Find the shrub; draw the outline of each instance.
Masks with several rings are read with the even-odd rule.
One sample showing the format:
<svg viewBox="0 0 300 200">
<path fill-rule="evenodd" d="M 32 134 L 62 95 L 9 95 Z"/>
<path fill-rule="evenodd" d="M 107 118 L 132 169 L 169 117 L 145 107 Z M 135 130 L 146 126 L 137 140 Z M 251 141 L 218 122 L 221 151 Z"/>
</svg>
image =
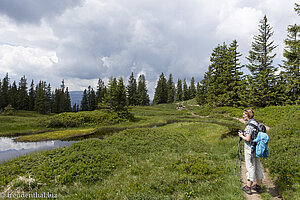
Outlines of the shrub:
<svg viewBox="0 0 300 200">
<path fill-rule="evenodd" d="M 269 135 L 270 139 L 269 146 L 270 151 L 270 155 L 268 159 L 263 160 L 264 164 L 268 168 L 270 172 L 281 192 L 286 199 L 293 199 L 293 194 L 291 191 L 295 190 L 295 186 L 300 184 L 300 168 L 299 157 L 300 153 L 299 149 L 300 139 L 300 123 L 299 125 L 300 117 L 300 111 L 299 106 L 286 106 L 288 107 L 273 108 L 264 108 L 268 111 L 265 113 L 271 113 L 270 109 L 274 111 L 274 115 L 268 115 L 272 117 L 272 119 L 268 119 L 273 125 L 273 121 L 277 116 L 277 124 L 271 128 Z M 278 109 L 282 109 L 282 113 L 280 114 Z"/>
<path fill-rule="evenodd" d="M 45 121 L 45 126 L 48 127 L 54 128 L 59 127 L 77 127 L 85 125 L 99 125 L 114 124 L 119 123 L 123 121 L 129 121 L 134 119 L 134 117 L 131 113 L 127 112 L 123 113 L 110 112 L 106 111 L 89 111 L 85 112 L 81 112 L 73 113 L 67 112 L 56 115 L 52 117 L 51 117 Z"/>
</svg>

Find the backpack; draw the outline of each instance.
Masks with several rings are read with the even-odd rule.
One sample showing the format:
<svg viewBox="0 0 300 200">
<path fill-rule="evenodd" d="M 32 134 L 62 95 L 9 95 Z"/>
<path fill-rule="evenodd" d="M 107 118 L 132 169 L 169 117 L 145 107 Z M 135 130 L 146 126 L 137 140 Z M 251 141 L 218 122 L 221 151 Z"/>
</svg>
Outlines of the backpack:
<svg viewBox="0 0 300 200">
<path fill-rule="evenodd" d="M 260 157 L 267 158 L 269 154 L 268 143 L 269 139 L 269 135 L 268 137 L 267 133 L 261 132 L 259 132 L 256 139 L 253 141 L 257 143 L 255 153 L 256 153 L 256 157 Z"/>
<path fill-rule="evenodd" d="M 246 124 L 251 126 L 254 128 L 251 135 L 250 144 L 252 151 L 256 153 L 256 157 L 262 157 L 267 158 L 269 153 L 268 145 L 269 137 L 266 132 L 266 127 L 262 124 L 257 122 L 258 124 L 258 126 L 255 125 L 251 123 Z"/>
</svg>

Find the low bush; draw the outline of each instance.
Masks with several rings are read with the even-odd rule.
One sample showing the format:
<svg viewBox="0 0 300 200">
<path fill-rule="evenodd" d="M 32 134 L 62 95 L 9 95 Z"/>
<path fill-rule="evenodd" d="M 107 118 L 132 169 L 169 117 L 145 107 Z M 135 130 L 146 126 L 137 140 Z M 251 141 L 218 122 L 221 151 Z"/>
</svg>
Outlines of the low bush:
<svg viewBox="0 0 300 200">
<path fill-rule="evenodd" d="M 107 176 L 116 168 L 120 160 L 119 155 L 108 152 L 103 152 L 101 147 L 103 144 L 101 140 L 94 139 L 76 143 L 67 148 L 61 148 L 27 156 L 14 161 L 3 164 L 0 167 L 0 188 L 5 185 L 14 183 L 19 176 L 27 176 L 29 175 L 40 185 L 48 184 L 53 185 L 68 185 L 76 182 L 80 182 L 84 184 L 92 183 L 103 180 Z"/>
<path fill-rule="evenodd" d="M 299 145 L 300 143 L 300 107 L 298 106 L 292 107 L 288 106 L 286 107 L 281 107 L 282 113 L 277 112 L 281 108 L 265 108 L 266 112 L 264 113 L 270 113 L 275 110 L 274 115 L 268 115 L 273 117 L 269 120 L 271 124 L 273 124 L 272 120 L 275 120 L 275 117 L 277 117 L 277 123 L 273 128 L 272 126 L 269 134 L 270 140 L 269 144 L 270 154 L 268 159 L 264 159 L 264 165 L 268 168 L 271 175 L 275 180 L 277 186 L 279 186 L 280 191 L 285 199 L 293 199 L 300 194 L 300 161 L 299 163 L 300 157 Z"/>
<path fill-rule="evenodd" d="M 45 126 L 49 128 L 68 127 L 77 127 L 85 125 L 101 125 L 116 124 L 125 121 L 132 121 L 134 118 L 132 114 L 127 112 L 123 113 L 110 112 L 106 111 L 100 111 L 96 110 L 98 111 L 80 112 L 74 113 L 68 112 L 62 113 L 51 117 L 44 121 Z"/>
</svg>

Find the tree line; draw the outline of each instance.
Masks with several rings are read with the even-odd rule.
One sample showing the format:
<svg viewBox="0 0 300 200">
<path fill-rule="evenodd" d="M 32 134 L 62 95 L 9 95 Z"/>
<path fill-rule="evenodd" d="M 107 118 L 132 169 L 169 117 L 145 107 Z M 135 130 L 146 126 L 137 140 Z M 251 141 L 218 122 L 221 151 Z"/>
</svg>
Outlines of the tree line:
<svg viewBox="0 0 300 200">
<path fill-rule="evenodd" d="M 15 80 L 11 85 L 8 73 L 6 75 L 0 83 L 0 110 L 9 109 L 36 111 L 43 114 L 49 113 L 53 113 L 87 111 L 91 111 L 97 109 L 107 109 L 113 111 L 122 112 L 127 110 L 127 106 L 134 106 L 138 105 L 145 106 L 150 105 L 150 101 L 146 84 L 146 80 L 143 74 L 139 76 L 138 81 L 135 78 L 133 72 L 129 78 L 128 86 L 125 86 L 122 76 L 118 79 L 111 77 L 106 87 L 102 79 L 98 79 L 98 84 L 96 92 L 91 86 L 84 90 L 82 98 L 81 105 L 74 104 L 72 107 L 69 89 L 65 86 L 64 79 L 62 82 L 60 87 L 52 91 L 51 86 L 44 81 L 40 81 L 35 87 L 33 79 L 32 81 L 29 90 L 27 84 L 27 80 L 25 76 L 21 77 L 18 86 Z"/>
<path fill-rule="evenodd" d="M 25 76 L 21 77 L 18 86 L 15 80 L 11 85 L 10 83 L 10 79 L 7 72 L 6 76 L 0 82 L 0 109 L 2 110 L 8 107 L 11 109 L 21 110 L 36 111 L 43 114 L 50 113 L 55 113 L 68 112 L 72 111 L 70 95 L 69 92 L 68 87 L 65 87 L 64 81 L 62 81 L 61 88 L 56 88 L 54 92 L 51 89 L 51 85 L 46 83 L 45 81 L 40 81 L 35 87 L 33 79 L 31 83 L 29 91 L 27 85 L 27 80 Z"/>
<path fill-rule="evenodd" d="M 145 75 L 141 74 L 138 78 L 138 80 L 135 79 L 133 72 L 132 72 L 129 78 L 127 87 L 125 86 L 124 81 L 122 77 L 116 78 L 111 76 L 106 87 L 102 79 L 98 80 L 97 90 L 96 91 L 90 86 L 84 90 L 81 102 L 81 111 L 91 111 L 97 108 L 102 109 L 108 109 L 113 111 L 120 112 L 126 111 L 128 106 L 150 106 L 150 99 L 148 93 L 146 82 Z"/>
<path fill-rule="evenodd" d="M 223 106 L 241 106 L 245 107 L 249 106 L 262 107 L 274 105 L 283 105 L 300 104 L 300 74 L 299 70 L 300 56 L 300 27 L 296 24 L 287 26 L 287 37 L 284 41 L 285 46 L 283 55 L 285 59 L 280 67 L 281 71 L 273 65 L 273 60 L 276 55 L 273 51 L 277 47 L 272 40 L 273 31 L 265 15 L 259 23 L 259 34 L 254 37 L 249 54 L 246 58 L 249 63 L 244 65 L 239 62 L 242 55 L 238 50 L 238 42 L 235 40 L 228 45 L 226 43 L 220 44 L 214 48 L 210 58 L 210 64 L 207 72 L 205 72 L 204 77 L 197 85 L 196 90 L 193 76 L 189 87 L 187 88 L 186 79 L 182 82 L 179 78 L 176 87 L 172 79 L 172 74 L 169 75 L 169 79 L 167 81 L 163 73 L 160 76 L 155 91 L 153 104 L 166 103 L 171 103 L 175 101 L 187 100 L 196 97 L 198 105 Z M 243 74 L 243 68 L 248 68 L 250 74 Z M 299 15 L 299 5 L 295 4 L 295 11 Z"/>
</svg>

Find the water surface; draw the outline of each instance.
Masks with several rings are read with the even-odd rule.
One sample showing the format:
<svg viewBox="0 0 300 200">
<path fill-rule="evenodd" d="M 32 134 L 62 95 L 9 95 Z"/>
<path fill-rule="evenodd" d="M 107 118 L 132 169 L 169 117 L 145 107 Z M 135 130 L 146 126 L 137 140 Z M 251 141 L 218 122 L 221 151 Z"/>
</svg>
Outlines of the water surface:
<svg viewBox="0 0 300 200">
<path fill-rule="evenodd" d="M 68 146 L 77 141 L 66 141 L 54 140 L 50 141 L 32 142 L 15 142 L 12 137 L 0 137 L 0 163 L 4 161 L 12 159 L 18 157 L 22 155 L 28 154 L 36 151 L 40 151 L 44 150 L 53 149 L 59 147 Z"/>
</svg>

